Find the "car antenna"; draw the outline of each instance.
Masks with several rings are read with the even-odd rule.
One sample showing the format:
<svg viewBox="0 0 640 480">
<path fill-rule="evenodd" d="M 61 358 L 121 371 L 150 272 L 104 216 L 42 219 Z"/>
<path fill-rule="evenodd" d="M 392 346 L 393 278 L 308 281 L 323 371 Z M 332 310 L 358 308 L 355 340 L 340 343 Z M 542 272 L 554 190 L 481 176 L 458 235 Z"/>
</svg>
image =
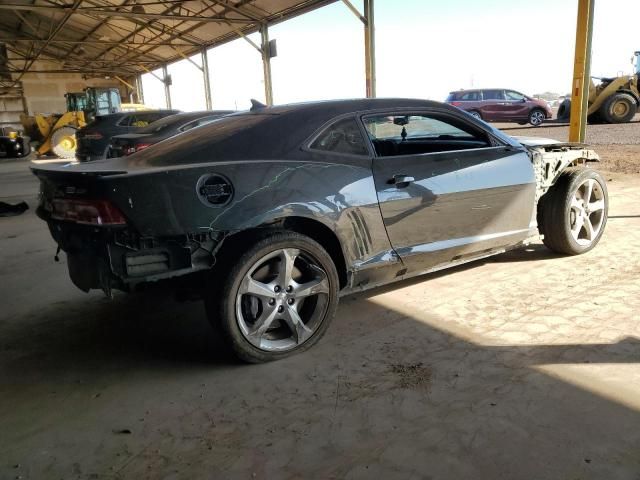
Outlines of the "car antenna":
<svg viewBox="0 0 640 480">
<path fill-rule="evenodd" d="M 252 105 L 250 111 L 255 111 L 266 107 L 268 106 L 255 99 L 252 99 L 250 100 Z"/>
</svg>

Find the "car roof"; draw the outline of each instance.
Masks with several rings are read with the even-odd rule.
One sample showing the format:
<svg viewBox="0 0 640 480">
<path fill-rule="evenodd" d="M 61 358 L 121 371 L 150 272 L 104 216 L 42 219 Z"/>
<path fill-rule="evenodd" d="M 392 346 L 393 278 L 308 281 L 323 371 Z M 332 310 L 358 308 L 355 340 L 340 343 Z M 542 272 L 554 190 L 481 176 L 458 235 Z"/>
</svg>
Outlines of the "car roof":
<svg viewBox="0 0 640 480">
<path fill-rule="evenodd" d="M 202 158 L 231 160 L 242 159 L 256 159 L 260 160 L 298 158 L 302 155 L 300 147 L 325 125 L 342 117 L 379 112 L 383 114 L 394 110 L 405 111 L 411 109 L 417 111 L 431 109 L 450 112 L 457 116 L 463 115 L 458 108 L 439 102 L 419 99 L 384 98 L 382 99 L 360 99 L 321 101 L 274 106 L 270 107 L 258 105 L 251 110 L 224 116 L 218 120 L 180 135 L 174 136 L 156 145 L 153 149 L 143 150 L 135 155 L 138 161 L 151 165 L 176 164 L 193 162 L 195 158 Z"/>
<path fill-rule="evenodd" d="M 266 113 L 274 115 L 287 114 L 304 111 L 305 112 L 312 112 L 319 116 L 329 116 L 334 117 L 343 114 L 359 112 L 369 110 L 395 108 L 432 107 L 440 107 L 444 104 L 435 101 L 420 99 L 398 98 L 366 98 L 362 99 L 329 100 L 294 103 L 269 107 L 267 106 L 261 106 L 252 108 L 249 113 L 263 114 Z M 245 114 L 248 112 L 238 112 L 238 114 Z"/>
</svg>

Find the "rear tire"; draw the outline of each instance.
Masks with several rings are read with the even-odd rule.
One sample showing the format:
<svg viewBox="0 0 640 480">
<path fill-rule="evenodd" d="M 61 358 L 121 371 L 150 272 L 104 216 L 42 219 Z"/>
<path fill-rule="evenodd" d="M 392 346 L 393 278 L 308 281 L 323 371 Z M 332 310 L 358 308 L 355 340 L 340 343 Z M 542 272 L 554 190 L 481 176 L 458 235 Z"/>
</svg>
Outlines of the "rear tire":
<svg viewBox="0 0 640 480">
<path fill-rule="evenodd" d="M 209 320 L 221 331 L 228 345 L 239 358 L 251 364 L 277 360 L 308 349 L 320 340 L 326 331 L 335 313 L 338 303 L 339 278 L 336 267 L 328 253 L 316 242 L 305 235 L 288 231 L 277 231 L 268 233 L 249 247 L 225 268 L 220 268 L 217 272 L 228 271 L 217 287 L 212 284 L 205 298 L 205 303 Z"/>
<path fill-rule="evenodd" d="M 589 168 L 577 167 L 567 169 L 562 173 L 557 181 L 541 199 L 538 205 L 538 227 L 540 234 L 544 235 L 543 242 L 550 250 L 567 255 L 575 255 L 588 252 L 596 246 L 605 230 L 608 214 L 608 193 L 604 178 L 597 172 Z"/>
<path fill-rule="evenodd" d="M 569 122 L 570 120 L 571 104 L 571 100 L 567 99 L 565 99 L 560 105 L 558 109 L 557 116 L 557 120 L 565 122 Z"/>
<path fill-rule="evenodd" d="M 64 126 L 54 131 L 51 137 L 51 148 L 54 154 L 60 158 L 69 159 L 75 158 L 75 154 L 77 146 L 76 139 L 76 128 L 69 126 Z"/>
<path fill-rule="evenodd" d="M 611 96 L 605 101 L 600 109 L 600 114 L 605 121 L 609 123 L 627 123 L 631 121 L 637 112 L 637 104 L 635 99 L 631 95 L 624 93 L 618 93 Z"/>
</svg>

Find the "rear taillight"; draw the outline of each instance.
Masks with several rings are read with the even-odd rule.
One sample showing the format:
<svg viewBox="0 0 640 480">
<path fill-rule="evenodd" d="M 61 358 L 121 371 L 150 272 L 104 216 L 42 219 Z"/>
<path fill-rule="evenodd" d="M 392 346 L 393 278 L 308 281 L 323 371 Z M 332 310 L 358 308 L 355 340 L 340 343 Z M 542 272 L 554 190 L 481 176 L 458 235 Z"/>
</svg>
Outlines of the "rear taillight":
<svg viewBox="0 0 640 480">
<path fill-rule="evenodd" d="M 127 147 L 123 150 L 125 155 L 130 155 L 136 152 L 147 148 L 153 144 L 139 144 L 132 146 Z"/>
<path fill-rule="evenodd" d="M 451 105 L 458 107 L 460 107 L 462 104 L 462 102 L 454 101 L 452 103 L 451 101 Z"/>
<path fill-rule="evenodd" d="M 100 226 L 126 225 L 126 220 L 122 213 L 111 203 L 106 200 L 97 200 L 79 199 L 59 198 L 53 200 L 51 218 L 81 224 Z"/>
</svg>

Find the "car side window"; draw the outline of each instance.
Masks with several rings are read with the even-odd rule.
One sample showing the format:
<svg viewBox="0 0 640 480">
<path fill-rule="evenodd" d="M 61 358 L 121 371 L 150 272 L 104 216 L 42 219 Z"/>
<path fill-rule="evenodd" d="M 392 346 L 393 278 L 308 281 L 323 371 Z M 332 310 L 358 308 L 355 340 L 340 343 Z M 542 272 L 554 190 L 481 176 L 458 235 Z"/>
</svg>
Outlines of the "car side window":
<svg viewBox="0 0 640 480">
<path fill-rule="evenodd" d="M 164 117 L 163 113 L 157 113 L 139 113 L 132 115 L 133 119 L 131 125 L 137 127 L 146 126 Z"/>
<path fill-rule="evenodd" d="M 468 92 L 461 95 L 460 98 L 461 101 L 476 101 L 480 100 L 480 97 L 479 92 Z"/>
<path fill-rule="evenodd" d="M 504 92 L 501 90 L 484 90 L 483 93 L 484 99 L 485 101 L 490 100 L 504 100 Z"/>
<path fill-rule="evenodd" d="M 517 92 L 513 91 L 507 91 L 505 92 L 506 100 L 517 101 L 523 101 L 525 98 L 525 96 Z"/>
<path fill-rule="evenodd" d="M 337 153 L 356 155 L 369 155 L 364 139 L 356 121 L 354 118 L 347 118 L 335 122 L 323 130 L 309 146 L 310 149 Z"/>
<path fill-rule="evenodd" d="M 377 155 L 384 157 L 388 156 L 413 155 L 484 148 L 493 146 L 487 133 L 459 118 L 440 113 L 426 114 L 404 114 L 399 114 L 370 116 L 363 119 L 366 129 L 373 144 Z"/>
</svg>

